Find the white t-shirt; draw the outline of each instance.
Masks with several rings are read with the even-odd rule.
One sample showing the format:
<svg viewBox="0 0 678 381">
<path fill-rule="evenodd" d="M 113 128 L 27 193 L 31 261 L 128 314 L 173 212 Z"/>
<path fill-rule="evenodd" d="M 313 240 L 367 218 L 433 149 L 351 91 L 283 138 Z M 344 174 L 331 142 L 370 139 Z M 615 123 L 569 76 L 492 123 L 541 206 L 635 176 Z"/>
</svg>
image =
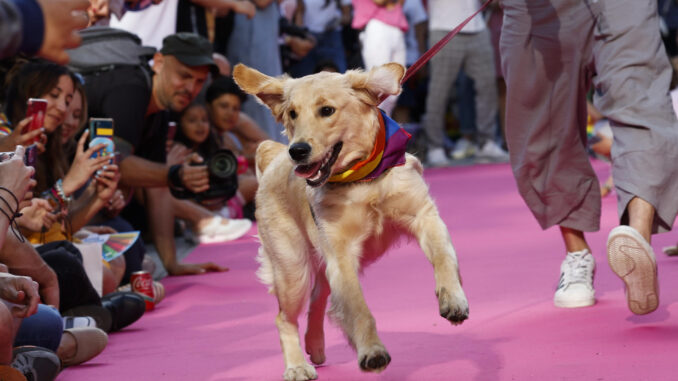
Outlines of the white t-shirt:
<svg viewBox="0 0 678 381">
<path fill-rule="evenodd" d="M 164 0 L 159 4 L 153 5 L 141 11 L 127 11 L 119 21 L 116 16 L 112 16 L 110 22 L 111 27 L 122 29 L 134 33 L 140 37 L 143 45 L 156 47 L 159 51 L 162 46 L 162 40 L 167 36 L 176 33 L 178 0 Z"/>
<path fill-rule="evenodd" d="M 468 17 L 480 8 L 481 4 L 480 0 L 428 0 L 429 22 L 429 30 L 438 30 L 451 31 Z M 469 33 L 476 33 L 486 29 L 486 24 L 483 18 L 482 14 L 477 14 L 460 32 Z"/>
</svg>

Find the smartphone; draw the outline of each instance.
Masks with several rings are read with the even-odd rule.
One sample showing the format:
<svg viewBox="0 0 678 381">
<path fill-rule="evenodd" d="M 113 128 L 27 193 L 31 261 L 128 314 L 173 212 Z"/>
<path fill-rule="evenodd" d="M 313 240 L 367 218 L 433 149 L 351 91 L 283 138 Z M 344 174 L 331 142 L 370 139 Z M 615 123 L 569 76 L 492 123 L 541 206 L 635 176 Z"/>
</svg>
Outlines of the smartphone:
<svg viewBox="0 0 678 381">
<path fill-rule="evenodd" d="M 44 124 L 44 118 L 47 106 L 47 101 L 44 99 L 34 98 L 30 98 L 27 102 L 27 106 L 26 117 L 34 116 L 33 117 L 32 121 L 26 126 L 22 132 L 22 134 L 25 134 L 36 129 L 42 128 Z M 30 145 L 39 141 L 39 137 L 36 138 L 26 144 Z"/>
<path fill-rule="evenodd" d="M 35 144 L 33 144 L 27 147 L 26 146 L 25 153 L 24 162 L 26 166 L 28 166 L 35 167 L 37 159 L 38 152 L 37 147 Z"/>
<path fill-rule="evenodd" d="M 173 141 L 176 134 L 177 126 L 176 122 L 171 121 L 171 122 L 168 123 L 167 140 L 169 141 Z"/>
<path fill-rule="evenodd" d="M 115 152 L 115 147 L 112 139 L 114 130 L 114 123 L 112 118 L 90 118 L 89 123 L 89 135 L 90 140 L 89 145 L 91 146 L 103 143 L 105 147 L 93 153 L 92 158 L 103 156 L 111 156 L 111 160 L 113 160 Z"/>
</svg>

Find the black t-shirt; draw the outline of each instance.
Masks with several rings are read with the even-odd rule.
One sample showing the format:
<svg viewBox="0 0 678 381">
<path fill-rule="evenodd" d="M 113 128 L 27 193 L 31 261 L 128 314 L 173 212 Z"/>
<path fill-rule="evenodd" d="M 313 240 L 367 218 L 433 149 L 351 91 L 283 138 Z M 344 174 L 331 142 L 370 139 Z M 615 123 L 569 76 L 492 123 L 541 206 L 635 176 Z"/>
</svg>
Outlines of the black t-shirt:
<svg viewBox="0 0 678 381">
<path fill-rule="evenodd" d="M 142 68 L 134 66 L 118 67 L 112 70 L 90 74 L 85 77 L 85 89 L 88 100 L 88 113 L 90 117 L 105 118 L 112 118 L 114 122 L 114 130 L 116 149 L 122 152 L 129 151 L 124 149 L 123 145 L 128 144 L 135 155 L 156 162 L 165 162 L 166 156 L 165 143 L 169 118 L 168 112 L 162 111 L 146 116 L 146 111 L 151 99 L 151 79 L 150 74 L 144 72 Z"/>
</svg>

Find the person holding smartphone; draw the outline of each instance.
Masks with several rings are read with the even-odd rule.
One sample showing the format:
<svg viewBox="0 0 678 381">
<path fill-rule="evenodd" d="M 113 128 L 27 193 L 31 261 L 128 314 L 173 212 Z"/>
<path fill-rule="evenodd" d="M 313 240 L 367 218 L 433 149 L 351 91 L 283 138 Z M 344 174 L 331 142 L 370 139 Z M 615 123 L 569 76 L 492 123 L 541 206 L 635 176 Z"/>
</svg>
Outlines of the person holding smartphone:
<svg viewBox="0 0 678 381">
<path fill-rule="evenodd" d="M 202 158 L 195 154 L 184 163 L 170 166 L 166 164 L 166 138 L 170 111 L 180 112 L 188 106 L 199 93 L 210 72 L 217 73 L 218 69 L 212 58 L 212 45 L 206 38 L 190 33 L 178 33 L 165 37 L 161 50 L 153 56 L 153 76 L 150 85 L 141 68 L 134 67 L 121 67 L 94 76 L 85 76 L 89 113 L 93 117 L 113 118 L 116 124 L 114 140 L 116 149 L 121 152 L 121 182 L 124 186 L 142 189 L 143 208 L 125 208 L 124 214 L 140 209 L 145 211 L 145 216 L 134 216 L 130 221 L 147 221 L 151 237 L 166 269 L 170 275 L 199 274 L 209 271 L 224 271 L 228 269 L 211 262 L 194 264 L 181 263 L 177 259 L 173 235 L 175 214 L 169 187 L 188 189 L 195 194 L 209 189 L 208 172 Z M 218 234 L 230 235 L 239 225 L 230 220 L 224 220 L 213 226 L 214 215 L 209 213 L 201 219 L 199 229 L 209 226 Z"/>
</svg>

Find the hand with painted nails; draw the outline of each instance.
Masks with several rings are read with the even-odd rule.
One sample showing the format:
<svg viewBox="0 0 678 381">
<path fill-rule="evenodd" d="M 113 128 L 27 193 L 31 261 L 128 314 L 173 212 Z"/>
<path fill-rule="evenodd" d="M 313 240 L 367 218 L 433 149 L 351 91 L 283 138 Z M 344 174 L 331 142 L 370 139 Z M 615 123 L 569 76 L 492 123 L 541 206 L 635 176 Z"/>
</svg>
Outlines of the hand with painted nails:
<svg viewBox="0 0 678 381">
<path fill-rule="evenodd" d="M 105 144 L 99 144 L 89 147 L 87 150 L 83 149 L 89 135 L 89 131 L 85 130 L 78 142 L 76 150 L 76 154 L 70 169 L 63 179 L 63 187 L 64 193 L 68 196 L 87 183 L 88 180 L 98 171 L 110 163 L 111 157 L 102 156 L 94 158 L 91 157 L 95 152 L 105 147 Z"/>
</svg>

